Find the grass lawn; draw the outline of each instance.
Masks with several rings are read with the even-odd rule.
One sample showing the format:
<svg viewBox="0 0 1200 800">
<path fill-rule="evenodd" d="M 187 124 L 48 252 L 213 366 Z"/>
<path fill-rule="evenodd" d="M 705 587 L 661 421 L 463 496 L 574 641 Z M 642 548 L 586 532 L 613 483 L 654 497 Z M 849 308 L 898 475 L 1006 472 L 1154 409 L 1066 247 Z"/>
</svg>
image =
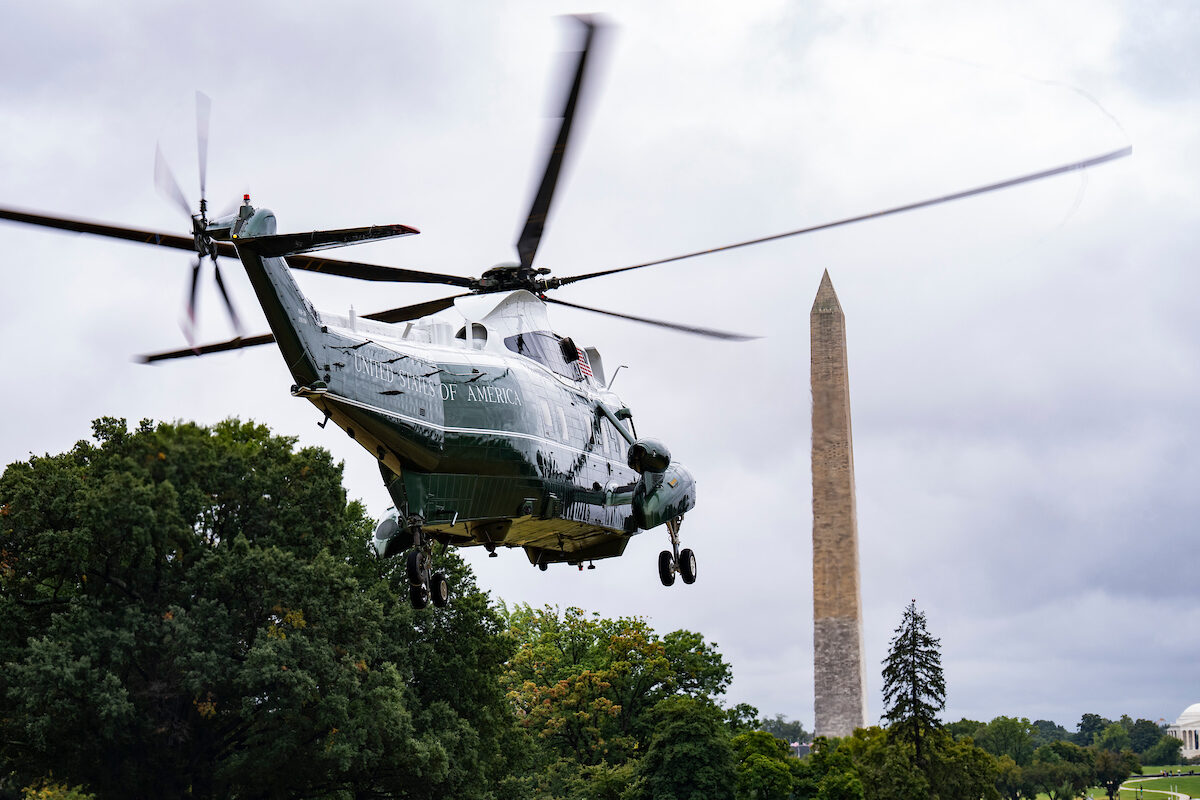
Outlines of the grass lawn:
<svg viewBox="0 0 1200 800">
<path fill-rule="evenodd" d="M 1148 790 L 1174 790 L 1195 798 L 1200 798 L 1200 774 L 1191 776 L 1173 777 L 1153 777 L 1145 774 L 1146 779 L 1134 785 L 1146 788 L 1145 800 L 1161 800 L 1166 796 Z M 1184 771 L 1192 770 L 1200 773 L 1200 767 L 1158 767 L 1146 767 L 1146 773 L 1157 773 L 1163 770 Z M 1090 796 L 1098 800 L 1107 800 L 1107 792 L 1101 787 L 1095 787 L 1084 792 L 1084 797 Z M 1138 795 L 1136 788 L 1126 788 L 1117 793 L 1118 800 L 1137 800 Z M 1048 794 L 1039 794 L 1036 800 L 1048 800 Z M 1136 775 L 1130 777 L 1137 779 Z"/>
<path fill-rule="evenodd" d="M 1150 794 L 1148 790 L 1172 790 L 1186 794 L 1192 797 L 1200 797 L 1200 775 L 1169 777 L 1156 777 L 1140 781 L 1133 785 L 1145 788 L 1148 792 L 1147 797 L 1163 797 L 1158 794 Z M 1136 797 L 1136 789 L 1126 788 L 1120 794 L 1120 800 L 1131 800 Z"/>
</svg>

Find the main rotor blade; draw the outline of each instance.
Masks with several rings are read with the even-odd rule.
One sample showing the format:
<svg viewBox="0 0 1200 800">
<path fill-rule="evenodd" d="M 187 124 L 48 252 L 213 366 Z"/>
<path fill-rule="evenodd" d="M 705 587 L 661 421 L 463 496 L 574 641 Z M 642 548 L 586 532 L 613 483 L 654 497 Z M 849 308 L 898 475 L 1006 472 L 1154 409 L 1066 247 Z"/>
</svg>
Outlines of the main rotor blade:
<svg viewBox="0 0 1200 800">
<path fill-rule="evenodd" d="M 238 338 L 224 342 L 148 355 L 139 356 L 137 360 L 146 364 L 189 356 L 197 356 L 239 349 L 272 343 L 274 339 L 273 334 L 263 334 L 246 338 Z"/>
<path fill-rule="evenodd" d="M 430 315 L 454 306 L 454 301 L 460 297 L 470 296 L 470 292 L 439 299 L 374 313 L 362 316 L 363 318 L 387 323 L 394 323 L 406 321 Z"/>
<path fill-rule="evenodd" d="M 247 348 L 271 343 L 275 341 L 272 334 L 262 334 L 251 337 L 234 339 L 223 342 L 196 347 L 192 347 L 137 357 L 140 362 L 148 364 L 160 361 Z M 449 297 L 365 315 L 362 318 L 383 322 L 394 323 L 423 317 L 451 307 L 455 299 L 466 295 L 456 295 Z"/>
<path fill-rule="evenodd" d="M 372 281 L 404 283 L 434 283 L 469 288 L 475 285 L 475 279 L 452 275 L 400 268 L 387 267 L 350 261 L 331 259 L 306 254 L 288 255 L 285 259 L 291 268 Z"/>
<path fill-rule="evenodd" d="M 565 153 L 583 82 L 586 64 L 592 45 L 597 25 L 590 17 L 574 17 L 586 27 L 583 49 L 579 53 L 579 59 L 561 118 L 561 124 L 554 144 L 549 154 L 543 177 L 524 226 L 516 245 L 521 265 L 526 267 L 531 266 L 541 239 Z"/>
<path fill-rule="evenodd" d="M 562 278 L 551 278 L 546 282 L 547 288 L 555 288 L 588 279 L 647 267 L 796 236 L 937 205 L 1008 188 L 1070 172 L 1082 170 L 1131 155 L 1132 145 L 1091 158 L 991 184 L 905 205 L 786 232 L 639 264 L 613 269 Z"/>
<path fill-rule="evenodd" d="M 301 254 L 287 256 L 287 262 L 291 268 L 365 280 L 404 283 L 438 283 L 467 288 L 473 287 L 477 281 L 471 278 L 424 271 L 389 267 Z M 17 209 L 0 207 L 0 219 L 69 231 L 113 238 L 195 252 L 194 237 L 116 226 L 84 220 L 38 214 Z M 237 250 L 231 242 L 215 241 L 215 245 L 218 255 L 238 259 Z"/>
<path fill-rule="evenodd" d="M 156 144 L 155 165 L 155 184 L 161 194 L 175 203 L 190 220 L 192 216 L 192 210 L 187 200 L 164 157 L 160 146 Z"/>
<path fill-rule="evenodd" d="M 202 203 L 206 200 L 206 178 L 208 145 L 211 109 L 211 99 L 202 92 L 196 90 L 198 161 L 200 185 L 200 196 Z"/>
<path fill-rule="evenodd" d="M 543 301 L 577 309 L 656 326 L 705 337 L 731 341 L 746 341 L 756 339 L 761 337 L 669 322 L 584 306 L 549 297 L 542 297 Z"/>
<path fill-rule="evenodd" d="M 341 247 L 365 242 L 419 234 L 418 230 L 407 225 L 394 224 L 390 225 L 377 225 L 354 228 L 287 234 L 278 234 L 238 239 L 238 246 L 249 249 L 264 257 L 287 256 L 319 250 Z"/>
</svg>

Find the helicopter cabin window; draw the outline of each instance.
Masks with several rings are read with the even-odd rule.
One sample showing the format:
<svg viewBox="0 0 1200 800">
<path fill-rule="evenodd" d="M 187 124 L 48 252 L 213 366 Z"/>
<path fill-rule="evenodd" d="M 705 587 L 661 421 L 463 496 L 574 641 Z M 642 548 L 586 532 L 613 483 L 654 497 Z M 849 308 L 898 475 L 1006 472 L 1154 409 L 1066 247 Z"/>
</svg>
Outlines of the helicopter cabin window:
<svg viewBox="0 0 1200 800">
<path fill-rule="evenodd" d="M 478 323 L 469 323 L 469 326 L 465 325 L 456 333 L 455 338 L 467 342 L 472 349 L 484 349 L 488 338 L 487 330 L 485 326 Z"/>
<path fill-rule="evenodd" d="M 543 435 L 553 439 L 557 438 L 557 432 L 555 431 L 554 418 L 550 408 L 550 404 L 543 398 L 540 403 L 541 419 L 543 426 Z"/>
<path fill-rule="evenodd" d="M 578 352 L 571 340 L 562 338 L 552 333 L 544 331 L 533 331 L 519 334 L 505 338 L 504 343 L 509 350 L 528 357 L 546 366 L 558 374 L 575 381 L 582 380 L 578 359 Z M 574 357 L 568 358 L 570 352 L 576 353 Z"/>
<path fill-rule="evenodd" d="M 606 443 L 608 453 L 611 457 L 619 459 L 624 455 L 621 446 L 624 440 L 619 437 L 619 435 L 608 419 L 602 419 L 601 423 Z"/>
</svg>

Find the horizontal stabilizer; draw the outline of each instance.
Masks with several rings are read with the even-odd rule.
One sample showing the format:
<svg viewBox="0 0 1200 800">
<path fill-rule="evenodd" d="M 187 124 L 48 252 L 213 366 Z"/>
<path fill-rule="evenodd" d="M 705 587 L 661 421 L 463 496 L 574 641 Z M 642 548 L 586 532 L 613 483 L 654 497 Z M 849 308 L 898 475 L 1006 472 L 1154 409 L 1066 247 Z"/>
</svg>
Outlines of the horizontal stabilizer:
<svg viewBox="0 0 1200 800">
<path fill-rule="evenodd" d="M 236 239 L 235 243 L 240 247 L 247 247 L 257 254 L 264 257 L 279 257 L 339 247 L 370 241 L 412 235 L 419 233 L 417 229 L 403 225 L 395 224 L 303 233 L 282 234 L 251 238 Z"/>
</svg>

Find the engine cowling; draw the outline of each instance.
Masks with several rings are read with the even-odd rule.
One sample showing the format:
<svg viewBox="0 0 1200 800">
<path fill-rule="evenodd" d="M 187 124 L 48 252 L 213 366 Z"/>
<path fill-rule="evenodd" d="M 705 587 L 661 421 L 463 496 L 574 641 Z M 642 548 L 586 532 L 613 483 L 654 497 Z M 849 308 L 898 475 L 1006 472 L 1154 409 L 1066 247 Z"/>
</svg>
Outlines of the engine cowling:
<svg viewBox="0 0 1200 800">
<path fill-rule="evenodd" d="M 375 530 L 371 544 L 373 549 L 378 557 L 385 558 L 401 551 L 407 547 L 408 537 L 402 536 L 403 528 L 400 518 L 395 508 L 389 508 L 387 512 Z"/>
<path fill-rule="evenodd" d="M 670 464 L 662 471 L 643 471 L 641 479 L 636 486 L 632 498 L 631 515 L 639 528 L 648 530 L 688 511 L 695 506 L 695 480 L 687 470 L 678 464 Z"/>
<path fill-rule="evenodd" d="M 670 452 L 663 443 L 650 439 L 639 439 L 631 445 L 627 455 L 627 462 L 630 468 L 641 474 L 652 472 L 662 473 L 669 467 L 671 459 Z"/>
</svg>

